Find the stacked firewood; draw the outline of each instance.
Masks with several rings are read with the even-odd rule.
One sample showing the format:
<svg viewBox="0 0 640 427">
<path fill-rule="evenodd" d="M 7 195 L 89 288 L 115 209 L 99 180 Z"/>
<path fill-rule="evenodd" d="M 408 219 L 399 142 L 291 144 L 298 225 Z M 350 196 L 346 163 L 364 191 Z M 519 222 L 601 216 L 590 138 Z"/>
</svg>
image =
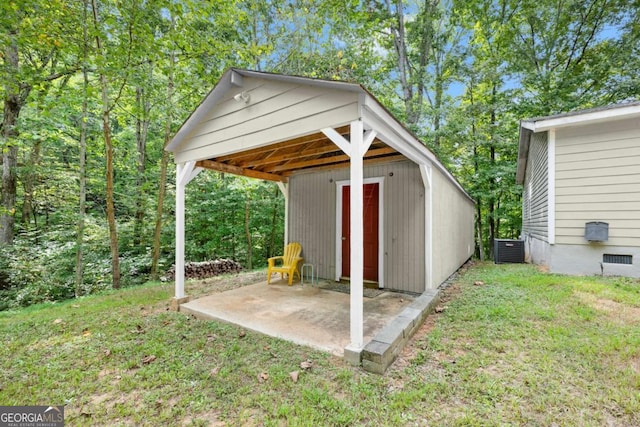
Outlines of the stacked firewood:
<svg viewBox="0 0 640 427">
<path fill-rule="evenodd" d="M 219 259 L 203 262 L 189 262 L 185 264 L 185 279 L 203 279 L 223 274 L 240 272 L 242 268 L 239 263 L 230 259 Z M 175 265 L 168 270 L 166 275 L 168 280 L 174 280 L 175 276 Z"/>
</svg>

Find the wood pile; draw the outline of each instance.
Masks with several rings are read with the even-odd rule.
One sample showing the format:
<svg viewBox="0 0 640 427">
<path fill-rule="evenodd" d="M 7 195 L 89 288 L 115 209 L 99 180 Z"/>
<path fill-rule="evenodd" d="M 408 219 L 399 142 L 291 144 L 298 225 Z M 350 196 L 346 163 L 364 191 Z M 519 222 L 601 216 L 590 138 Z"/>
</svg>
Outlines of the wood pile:
<svg viewBox="0 0 640 427">
<path fill-rule="evenodd" d="M 240 264 L 230 259 L 219 259 L 203 262 L 189 262 L 185 264 L 185 279 L 203 279 L 223 274 L 240 272 L 242 268 Z M 166 276 L 168 280 L 175 280 L 175 264 L 167 272 Z"/>
</svg>

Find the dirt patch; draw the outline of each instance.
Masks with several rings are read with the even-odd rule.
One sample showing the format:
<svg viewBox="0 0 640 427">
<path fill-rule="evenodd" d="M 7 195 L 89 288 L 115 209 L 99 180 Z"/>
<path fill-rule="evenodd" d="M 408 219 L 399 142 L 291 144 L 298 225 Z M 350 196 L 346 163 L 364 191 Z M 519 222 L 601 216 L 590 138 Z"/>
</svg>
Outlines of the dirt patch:
<svg viewBox="0 0 640 427">
<path fill-rule="evenodd" d="M 631 324 L 640 323 L 640 308 L 638 307 L 630 306 L 610 299 L 598 298 L 592 294 L 584 292 L 575 292 L 576 296 L 584 303 L 604 314 L 611 320 L 620 324 Z"/>
<path fill-rule="evenodd" d="M 438 317 L 442 315 L 441 313 L 431 312 L 426 318 L 424 322 L 405 346 L 394 362 L 389 368 L 389 371 L 401 371 L 412 363 L 423 349 L 424 345 L 422 342 L 424 339 L 435 327 Z M 450 301 L 456 298 L 462 291 L 462 286 L 458 283 L 452 283 L 441 291 L 440 298 L 439 307 L 444 307 Z"/>
<path fill-rule="evenodd" d="M 229 274 L 201 280 L 196 280 L 188 281 L 185 285 L 187 294 L 194 298 L 209 294 L 222 292 L 257 283 L 262 281 L 266 281 L 266 270 L 259 270 L 257 271 L 246 272 L 235 274 Z"/>
<path fill-rule="evenodd" d="M 209 412 L 192 416 L 190 415 L 183 419 L 181 425 L 204 425 L 210 427 L 222 427 L 228 425 L 219 419 L 219 412 Z"/>
</svg>

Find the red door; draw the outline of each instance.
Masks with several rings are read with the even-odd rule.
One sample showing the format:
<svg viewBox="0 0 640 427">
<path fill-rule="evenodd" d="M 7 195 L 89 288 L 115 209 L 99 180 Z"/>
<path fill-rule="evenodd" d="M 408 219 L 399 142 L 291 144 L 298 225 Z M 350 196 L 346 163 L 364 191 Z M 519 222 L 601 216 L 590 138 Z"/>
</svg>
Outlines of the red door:
<svg viewBox="0 0 640 427">
<path fill-rule="evenodd" d="M 378 235 L 379 231 L 378 227 L 379 211 L 379 183 L 365 184 L 363 188 L 364 238 L 364 279 L 377 282 L 378 280 Z M 344 186 L 342 192 L 342 276 L 346 277 L 350 277 L 350 186 Z"/>
</svg>

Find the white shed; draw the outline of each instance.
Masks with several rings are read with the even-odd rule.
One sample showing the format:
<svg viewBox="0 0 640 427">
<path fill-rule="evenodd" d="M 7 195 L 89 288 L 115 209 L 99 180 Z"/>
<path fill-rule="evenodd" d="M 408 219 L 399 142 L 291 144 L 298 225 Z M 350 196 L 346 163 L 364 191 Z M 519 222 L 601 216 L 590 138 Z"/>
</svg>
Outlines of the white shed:
<svg viewBox="0 0 640 427">
<path fill-rule="evenodd" d="M 203 168 L 277 182 L 285 198 L 285 241 L 299 241 L 304 248 L 305 258 L 313 260 L 321 277 L 340 279 L 347 267 L 351 285 L 350 344 L 344 351 L 360 352 L 363 347 L 362 310 L 363 284 L 373 273 L 378 286 L 419 293 L 436 287 L 472 256 L 474 248 L 473 218 L 474 201 L 429 149 L 402 125 L 362 85 L 236 69 L 228 69 L 214 88 L 186 121 L 165 149 L 173 153 L 177 164 L 176 191 L 176 264 L 175 299 L 184 299 L 184 202 L 186 186 Z M 377 211 L 372 223 L 378 231 L 378 241 L 372 250 L 366 233 L 367 215 L 372 209 Z M 370 190 L 377 192 L 378 201 L 375 206 L 363 203 L 364 193 Z M 348 236 L 343 231 L 350 228 Z"/>
</svg>

